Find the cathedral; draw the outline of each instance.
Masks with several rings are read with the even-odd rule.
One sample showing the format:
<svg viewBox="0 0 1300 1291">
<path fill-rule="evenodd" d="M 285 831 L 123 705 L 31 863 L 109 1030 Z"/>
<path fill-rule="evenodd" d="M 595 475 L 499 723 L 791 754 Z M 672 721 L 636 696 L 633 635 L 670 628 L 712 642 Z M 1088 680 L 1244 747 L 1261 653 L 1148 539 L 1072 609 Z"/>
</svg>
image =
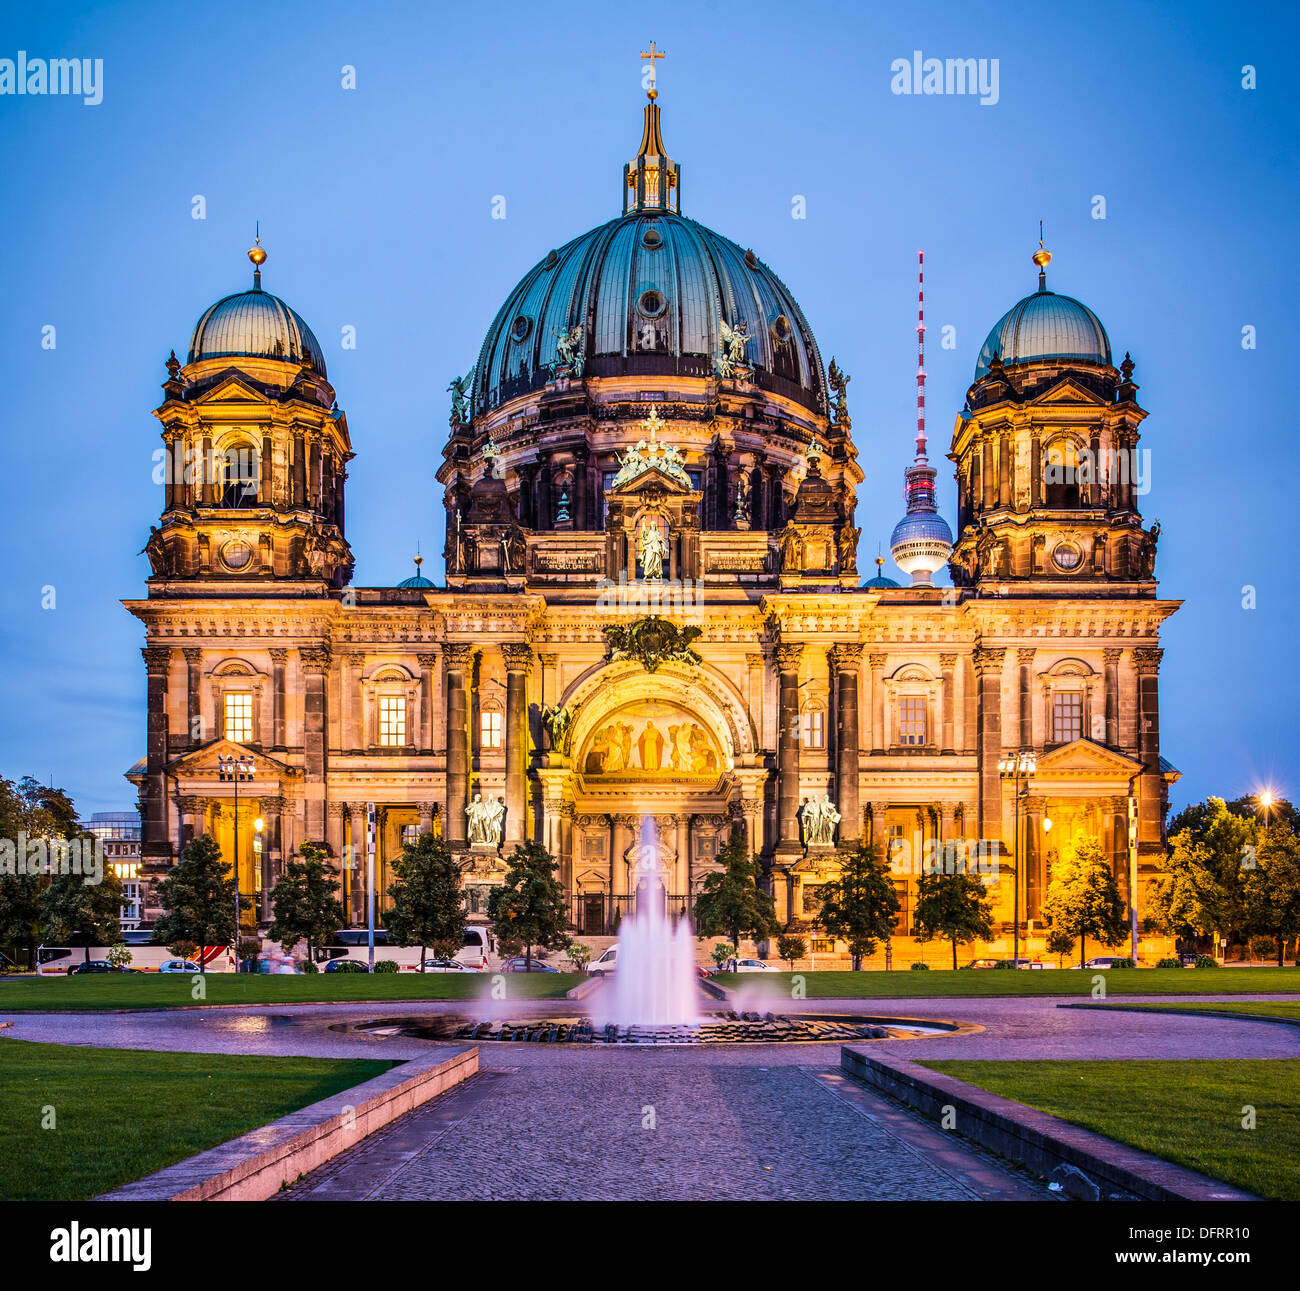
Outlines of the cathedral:
<svg viewBox="0 0 1300 1291">
<path fill-rule="evenodd" d="M 309 323 L 262 284 L 265 250 L 252 248 L 253 284 L 200 314 L 183 364 L 171 354 L 159 408 L 166 501 L 149 538 L 147 595 L 124 604 L 144 624 L 148 742 L 128 776 L 141 797 L 145 922 L 160 916 L 154 886 L 196 834 L 212 832 L 235 867 L 246 908 L 269 919 L 269 894 L 287 858 L 307 839 L 329 847 L 350 924 L 364 924 L 371 880 L 381 920 L 391 862 L 404 842 L 432 829 L 454 849 L 476 919 L 516 843 L 535 838 L 556 858 L 575 933 L 602 938 L 646 892 L 686 913 L 726 839 L 743 830 L 786 927 L 806 930 L 844 851 L 867 839 L 891 856 L 905 940 L 925 857 L 982 856 L 995 904 L 995 952 L 1019 925 L 1022 946 L 1041 947 L 1043 898 L 1055 857 L 1082 835 L 1098 839 L 1140 915 L 1143 886 L 1161 855 L 1170 767 L 1158 744 L 1159 626 L 1179 603 L 1159 598 L 1154 572 L 1158 525 L 1145 527 L 1137 505 L 1141 407 L 1129 357 L 1116 366 L 1105 327 L 1085 304 L 1047 288 L 1048 251 L 1036 251 L 1037 287 L 1003 314 L 982 346 L 948 452 L 958 486 L 954 529 L 938 514 L 924 422 L 924 316 L 918 313 L 918 431 L 890 549 L 902 580 L 859 569 L 858 466 L 845 373 L 824 355 L 793 294 L 757 253 L 684 216 L 681 171 L 666 149 L 652 76 L 639 149 L 622 168 L 621 214 L 541 256 L 500 306 L 469 375 L 452 381 L 450 425 L 437 471 L 446 512 L 445 586 L 416 573 L 391 587 L 354 587 L 344 507 L 353 438 Z"/>
</svg>

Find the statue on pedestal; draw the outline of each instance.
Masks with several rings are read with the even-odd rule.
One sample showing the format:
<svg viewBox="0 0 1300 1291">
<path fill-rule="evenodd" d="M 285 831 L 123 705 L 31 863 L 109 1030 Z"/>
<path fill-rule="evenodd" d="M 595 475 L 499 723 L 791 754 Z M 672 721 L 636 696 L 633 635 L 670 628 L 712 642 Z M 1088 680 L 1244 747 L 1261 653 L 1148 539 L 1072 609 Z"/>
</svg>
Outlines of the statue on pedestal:
<svg viewBox="0 0 1300 1291">
<path fill-rule="evenodd" d="M 834 830 L 842 818 L 827 793 L 820 799 L 807 799 L 799 813 L 803 825 L 805 842 L 809 846 L 834 846 Z"/>
<path fill-rule="evenodd" d="M 473 845 L 496 847 L 500 845 L 505 811 L 504 803 L 499 800 L 483 799 L 481 793 L 475 793 L 472 800 L 465 808 L 468 824 L 469 842 Z"/>
</svg>

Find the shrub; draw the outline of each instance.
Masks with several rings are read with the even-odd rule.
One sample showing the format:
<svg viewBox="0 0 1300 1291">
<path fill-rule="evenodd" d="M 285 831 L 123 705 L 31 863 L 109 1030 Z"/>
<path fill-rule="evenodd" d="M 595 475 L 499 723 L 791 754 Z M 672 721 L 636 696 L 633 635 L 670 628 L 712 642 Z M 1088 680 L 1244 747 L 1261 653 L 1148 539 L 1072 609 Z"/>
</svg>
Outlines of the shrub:
<svg viewBox="0 0 1300 1291">
<path fill-rule="evenodd" d="M 1002 969 L 1013 970 L 1016 968 L 1012 960 L 998 960 L 994 965 L 995 969 Z"/>
<path fill-rule="evenodd" d="M 1126 968 L 1130 969 L 1138 967 L 1136 963 L 1132 958 L 1127 957 L 1123 958 L 1117 958 L 1111 966 L 1116 969 L 1122 969 Z"/>
<path fill-rule="evenodd" d="M 399 966 L 395 961 L 387 960 L 380 960 L 375 963 L 373 972 L 377 974 L 383 973 L 388 974 L 399 973 Z"/>
<path fill-rule="evenodd" d="M 725 970 L 728 961 L 732 959 L 735 954 L 735 950 L 729 942 L 717 942 L 711 950 L 710 955 L 717 968 L 721 971 Z"/>
<path fill-rule="evenodd" d="M 251 959 L 257 957 L 261 950 L 261 943 L 260 938 L 248 938 L 240 941 L 238 945 L 238 958 L 243 959 Z"/>
<path fill-rule="evenodd" d="M 197 961 L 199 953 L 199 947 L 192 941 L 182 939 L 169 944 L 167 948 L 170 954 L 178 958 Z"/>
<path fill-rule="evenodd" d="M 132 954 L 125 944 L 119 942 L 110 947 L 106 956 L 107 962 L 114 967 L 126 967 L 130 965 L 132 960 Z"/>
<path fill-rule="evenodd" d="M 306 974 L 314 974 L 320 971 L 317 964 L 311 960 L 306 960 L 302 962 L 300 971 Z"/>
<path fill-rule="evenodd" d="M 777 946 L 779 958 L 787 962 L 793 971 L 794 961 L 803 957 L 806 952 L 806 943 L 803 937 L 792 935 L 783 935 L 778 938 Z"/>
<path fill-rule="evenodd" d="M 1199 955 L 1196 960 L 1194 966 L 1196 968 L 1218 968 L 1218 963 L 1214 957 L 1207 955 Z"/>
<path fill-rule="evenodd" d="M 1267 961 L 1272 960 L 1276 955 L 1277 944 L 1275 937 L 1268 935 L 1258 935 L 1251 938 L 1249 945 L 1252 957 Z"/>
<path fill-rule="evenodd" d="M 928 964 L 921 962 L 915 962 L 910 965 L 910 971 L 930 971 Z"/>
<path fill-rule="evenodd" d="M 1166 957 L 1159 960 L 1156 966 L 1157 968 L 1168 969 L 1173 968 L 1178 969 L 1182 967 L 1182 961 L 1175 957 Z"/>
<path fill-rule="evenodd" d="M 343 960 L 339 962 L 338 966 L 329 971 L 336 973 L 363 973 L 367 971 L 367 966 L 357 961 Z"/>
<path fill-rule="evenodd" d="M 585 944 L 577 941 L 571 941 L 566 949 L 566 954 L 570 964 L 576 973 L 584 973 L 592 957 L 591 948 Z"/>
</svg>

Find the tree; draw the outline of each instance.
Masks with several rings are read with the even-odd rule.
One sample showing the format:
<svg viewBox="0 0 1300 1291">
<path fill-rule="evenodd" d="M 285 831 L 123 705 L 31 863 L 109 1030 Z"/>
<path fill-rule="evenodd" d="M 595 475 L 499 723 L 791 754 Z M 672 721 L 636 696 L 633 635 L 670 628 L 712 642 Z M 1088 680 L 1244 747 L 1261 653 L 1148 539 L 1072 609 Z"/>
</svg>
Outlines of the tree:
<svg viewBox="0 0 1300 1291">
<path fill-rule="evenodd" d="M 17 783 L 0 777 L 0 838 L 11 840 L 16 847 L 20 833 L 28 839 L 70 839 L 79 832 L 77 814 L 71 798 L 65 791 L 42 784 L 29 775 Z M 42 913 L 42 894 L 49 885 L 48 874 L 0 873 L 0 944 L 26 948 L 31 964 L 35 963 L 36 948 L 41 939 Z"/>
<path fill-rule="evenodd" d="M 782 935 L 778 940 L 777 948 L 779 957 L 788 963 L 793 973 L 794 967 L 794 961 L 803 957 L 806 952 L 806 943 L 803 937 L 795 935 Z"/>
<path fill-rule="evenodd" d="M 560 949 L 567 945 L 567 906 L 563 889 L 555 877 L 558 867 L 551 855 L 541 844 L 531 840 L 517 845 L 507 861 L 507 871 L 503 884 L 493 889 L 489 897 L 488 912 L 502 943 L 516 942 L 523 944 L 527 971 L 531 971 L 532 951 L 535 946 L 547 949 Z"/>
<path fill-rule="evenodd" d="M 914 935 L 918 941 L 925 942 L 935 937 L 946 938 L 951 942 L 953 969 L 957 968 L 957 946 L 977 940 L 988 940 L 992 935 L 992 904 L 985 886 L 978 876 L 962 872 L 946 873 L 922 874 L 918 882 L 917 899 L 913 913 Z"/>
<path fill-rule="evenodd" d="M 591 948 L 584 943 L 571 940 L 565 948 L 565 952 L 574 971 L 580 974 L 585 973 L 592 956 Z"/>
<path fill-rule="evenodd" d="M 1046 940 L 1046 947 L 1049 953 L 1058 955 L 1058 968 L 1062 965 L 1064 955 L 1072 952 L 1075 940 L 1073 935 L 1061 929 L 1054 928 L 1049 930 Z"/>
<path fill-rule="evenodd" d="M 1127 929 L 1126 908 L 1114 874 L 1098 842 L 1094 838 L 1081 837 L 1072 849 L 1059 858 L 1053 870 L 1043 907 L 1043 916 L 1051 920 L 1053 929 L 1080 939 L 1080 966 L 1086 958 L 1085 940 L 1090 934 L 1108 946 L 1118 944 L 1123 938 Z"/>
<path fill-rule="evenodd" d="M 288 953 L 301 939 L 307 942 L 308 962 L 314 964 L 314 948 L 329 940 L 344 921 L 344 912 L 337 895 L 337 882 L 327 866 L 327 854 L 309 841 L 300 845 L 297 858 L 289 859 L 271 894 L 273 920 L 267 933 Z"/>
<path fill-rule="evenodd" d="M 853 851 L 843 855 L 840 877 L 823 885 L 820 890 L 821 903 L 816 922 L 831 936 L 844 939 L 848 942 L 854 972 L 860 970 L 862 957 L 874 954 L 877 943 L 891 937 L 900 902 L 887 866 L 876 846 L 863 842 Z"/>
<path fill-rule="evenodd" d="M 204 947 L 223 945 L 233 941 L 236 935 L 235 904 L 236 891 L 235 880 L 215 838 L 205 832 L 188 844 L 176 866 L 157 885 L 157 898 L 167 912 L 155 923 L 154 938 L 164 944 L 189 940 L 198 946 L 197 958 L 201 966 Z"/>
<path fill-rule="evenodd" d="M 1251 931 L 1270 938 L 1274 941 L 1278 966 L 1284 966 L 1286 941 L 1300 935 L 1300 842 L 1287 823 L 1277 823 L 1264 830 L 1255 854 L 1253 867 L 1246 866 L 1244 883 L 1247 921 Z"/>
<path fill-rule="evenodd" d="M 54 875 L 40 895 L 41 918 L 50 939 L 57 943 L 70 942 L 78 936 L 82 937 L 87 963 L 91 945 L 109 945 L 120 940 L 121 884 L 112 873 L 105 873 L 99 884 L 90 884 L 79 874 Z"/>
<path fill-rule="evenodd" d="M 738 957 L 741 937 L 748 936 L 755 940 L 776 934 L 780 927 L 775 915 L 774 898 L 757 887 L 761 870 L 758 860 L 749 854 L 745 835 L 738 831 L 722 847 L 717 858 L 722 868 L 705 876 L 695 903 L 693 915 L 697 937 L 726 936 L 732 944 L 734 957 Z"/>
<path fill-rule="evenodd" d="M 423 971 L 426 948 L 436 947 L 441 957 L 449 958 L 459 951 L 463 941 L 466 916 L 466 902 L 459 868 L 447 844 L 430 833 L 423 833 L 414 844 L 405 844 L 392 868 L 396 880 L 388 889 L 392 904 L 386 918 L 390 944 L 401 946 L 419 945 L 421 951 L 420 962 Z M 445 955 L 448 945 L 452 955 Z"/>
<path fill-rule="evenodd" d="M 1146 917 L 1154 928 L 1176 937 L 1188 938 L 1204 934 L 1240 939 L 1250 922 L 1245 880 L 1255 862 L 1259 827 L 1253 813 L 1234 813 L 1221 798 L 1209 797 L 1204 803 L 1192 804 L 1175 818 L 1170 831 L 1169 849 L 1157 875 L 1147 889 Z"/>
</svg>

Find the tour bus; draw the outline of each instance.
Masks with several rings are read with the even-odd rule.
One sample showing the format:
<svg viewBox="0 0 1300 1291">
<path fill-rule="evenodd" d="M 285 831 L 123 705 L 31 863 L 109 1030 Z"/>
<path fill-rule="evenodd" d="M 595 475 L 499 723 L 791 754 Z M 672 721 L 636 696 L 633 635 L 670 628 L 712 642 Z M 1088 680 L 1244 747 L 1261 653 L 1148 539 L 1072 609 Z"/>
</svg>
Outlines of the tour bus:
<svg viewBox="0 0 1300 1291">
<path fill-rule="evenodd" d="M 80 947 L 52 946 L 42 945 L 37 947 L 36 968 L 38 975 L 65 975 L 70 969 L 87 961 L 107 961 L 110 947 L 104 946 Z M 156 972 L 163 963 L 177 959 L 176 955 L 164 945 L 146 944 L 128 939 L 124 941 L 132 956 L 129 967 L 146 972 Z M 209 972 L 234 972 L 234 960 L 229 946 L 208 946 L 204 952 L 204 971 Z"/>
<path fill-rule="evenodd" d="M 318 948 L 314 958 L 322 965 L 331 960 L 345 958 L 364 963 L 368 962 L 368 931 L 364 928 L 339 929 L 329 946 Z M 493 950 L 491 934 L 485 925 L 470 925 L 464 929 L 462 947 L 453 958 L 472 970 L 484 971 L 489 967 Z M 419 971 L 421 947 L 397 947 L 390 944 L 387 930 L 376 928 L 375 933 L 375 959 L 396 962 L 400 971 Z M 425 958 L 433 958 L 433 952 L 426 946 Z"/>
</svg>

